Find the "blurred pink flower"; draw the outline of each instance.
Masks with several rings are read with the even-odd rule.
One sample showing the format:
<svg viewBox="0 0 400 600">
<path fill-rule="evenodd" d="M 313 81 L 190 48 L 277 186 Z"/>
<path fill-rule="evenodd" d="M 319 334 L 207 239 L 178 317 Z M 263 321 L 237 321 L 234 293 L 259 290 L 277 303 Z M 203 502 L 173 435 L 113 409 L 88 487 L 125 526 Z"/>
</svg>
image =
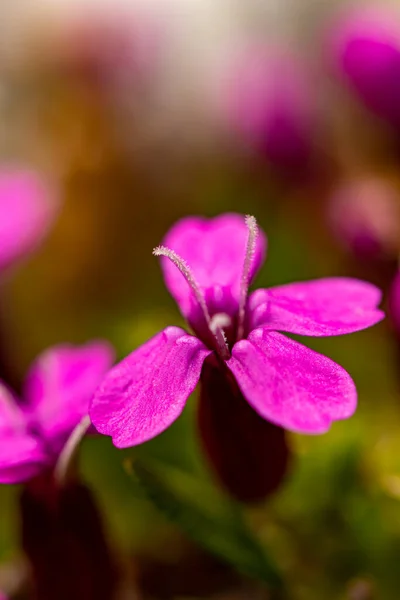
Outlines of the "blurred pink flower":
<svg viewBox="0 0 400 600">
<path fill-rule="evenodd" d="M 397 332 L 400 334 L 400 270 L 398 270 L 393 281 L 390 291 L 389 298 L 389 312 L 391 320 Z"/>
<path fill-rule="evenodd" d="M 336 24 L 331 34 L 331 52 L 334 62 L 369 109 L 396 127 L 400 128 L 400 13 L 376 4 L 375 6 L 360 7 L 350 12 Z"/>
<path fill-rule="evenodd" d="M 378 178 L 366 177 L 347 182 L 336 189 L 330 198 L 328 204 L 328 217 L 329 223 L 338 240 L 353 252 L 360 257 L 393 256 L 400 250 L 400 199 L 398 191 L 387 181 Z"/>
<path fill-rule="evenodd" d="M 265 256 L 266 238 L 252 217 L 228 214 L 210 220 L 192 217 L 181 220 L 167 234 L 164 245 L 153 252 L 161 256 L 165 282 L 195 334 L 191 336 L 179 327 L 168 327 L 112 368 L 95 394 L 89 412 L 93 423 L 100 433 L 112 436 L 115 446 L 122 448 L 146 442 L 167 429 L 180 415 L 188 398 L 200 380 L 203 395 L 215 398 L 203 411 L 201 427 L 213 426 L 213 431 L 206 443 L 211 456 L 220 430 L 220 436 L 232 435 L 232 446 L 237 442 L 250 483 L 266 476 L 266 464 L 274 469 L 274 456 L 268 455 L 272 440 L 282 456 L 285 452 L 283 433 L 274 434 L 274 426 L 302 433 L 325 433 L 333 421 L 350 417 L 356 408 L 356 388 L 349 374 L 339 365 L 278 332 L 315 336 L 343 335 L 372 326 L 384 317 L 377 307 L 382 295 L 375 286 L 355 279 L 331 278 L 257 290 L 248 296 L 248 289 Z M 228 489 L 241 499 L 260 500 L 263 494 L 239 488 L 244 479 L 238 475 L 238 464 L 231 460 L 221 478 Z M 255 445 L 253 435 L 263 418 L 267 423 Z M 235 431 L 229 428 L 234 410 L 238 418 Z M 236 437 L 236 432 L 247 424 L 250 430 Z M 244 404 L 246 411 L 233 409 L 237 402 Z M 209 410 L 218 412 L 218 416 L 208 414 Z M 284 469 L 287 462 L 284 458 L 280 463 Z M 222 396 L 228 396 L 230 400 L 224 402 Z M 247 417 L 254 412 L 254 420 Z"/>
<path fill-rule="evenodd" d="M 47 186 L 34 172 L 15 169 L 4 169 L 0 171 L 0 272 L 35 249 L 47 233 L 56 215 L 58 204 Z"/>
<path fill-rule="evenodd" d="M 73 430 L 87 413 L 89 401 L 95 389 L 113 362 L 113 352 L 108 343 L 99 341 L 79 347 L 67 345 L 56 346 L 43 353 L 33 364 L 27 376 L 21 401 L 5 385 L 0 383 L 0 483 L 15 483 L 25 481 L 54 466 L 62 449 Z"/>
<path fill-rule="evenodd" d="M 227 67 L 221 75 L 222 87 L 220 106 L 222 117 L 228 125 L 242 137 L 246 143 L 262 154 L 276 167 L 286 170 L 298 172 L 308 168 L 312 156 L 318 120 L 316 87 L 309 70 L 303 62 L 293 54 L 272 48 L 258 46 L 247 50 L 243 55 L 235 56 L 233 66 Z"/>
</svg>

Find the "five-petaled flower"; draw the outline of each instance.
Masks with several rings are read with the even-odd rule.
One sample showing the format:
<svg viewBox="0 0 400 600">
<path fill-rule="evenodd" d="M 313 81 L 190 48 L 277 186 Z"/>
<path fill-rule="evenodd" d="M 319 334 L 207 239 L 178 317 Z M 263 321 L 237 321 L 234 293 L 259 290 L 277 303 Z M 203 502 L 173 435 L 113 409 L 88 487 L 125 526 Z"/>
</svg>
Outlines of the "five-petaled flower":
<svg viewBox="0 0 400 600">
<path fill-rule="evenodd" d="M 94 391 L 113 362 L 113 351 L 107 342 L 97 341 L 82 346 L 62 345 L 56 346 L 44 352 L 33 364 L 26 378 L 23 395 L 20 402 L 4 384 L 0 383 L 0 483 L 14 483 L 26 481 L 54 467 L 65 444 L 76 427 L 87 414 L 89 402 Z"/>
<path fill-rule="evenodd" d="M 249 295 L 249 287 L 265 256 L 266 239 L 253 217 L 228 214 L 212 219 L 184 218 L 168 232 L 163 246 L 155 249 L 154 254 L 161 256 L 166 284 L 194 332 L 194 336 L 177 327 L 167 327 L 111 369 L 93 397 L 89 412 L 97 431 L 112 436 L 115 446 L 122 448 L 146 442 L 168 428 L 181 413 L 189 396 L 201 378 L 202 390 L 213 402 L 218 411 L 218 398 L 223 396 L 224 415 L 207 421 L 217 426 L 227 440 L 232 412 L 227 397 L 231 391 L 233 412 L 235 398 L 241 395 L 259 417 L 280 428 L 308 434 L 326 433 L 333 421 L 350 417 L 356 408 L 356 389 L 350 375 L 341 367 L 328 358 L 285 336 L 281 332 L 313 336 L 341 335 L 364 329 L 380 321 L 384 315 L 377 307 L 381 298 L 380 290 L 368 283 L 348 278 L 330 278 L 257 290 Z M 222 478 L 226 484 L 235 477 L 234 466 Z M 246 439 L 252 445 L 251 430 Z M 235 431 L 231 445 L 236 444 Z M 254 466 L 248 463 L 249 473 Z"/>
</svg>

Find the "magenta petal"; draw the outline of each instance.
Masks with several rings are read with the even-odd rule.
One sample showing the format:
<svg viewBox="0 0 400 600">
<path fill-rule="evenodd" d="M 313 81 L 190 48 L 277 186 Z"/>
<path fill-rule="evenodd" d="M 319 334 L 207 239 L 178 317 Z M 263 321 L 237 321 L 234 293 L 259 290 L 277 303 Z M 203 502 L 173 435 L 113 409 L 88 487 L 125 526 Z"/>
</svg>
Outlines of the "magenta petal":
<svg viewBox="0 0 400 600">
<path fill-rule="evenodd" d="M 249 303 L 250 322 L 249 326 L 250 330 L 259 327 L 272 330 L 278 330 L 308 336 L 330 336 L 351 333 L 369 327 L 384 319 L 384 313 L 376 308 L 381 300 L 381 291 L 372 284 L 354 279 L 346 278 L 328 278 L 317 280 L 290 284 L 268 289 L 259 289 L 250 296 Z"/>
<path fill-rule="evenodd" d="M 212 219 L 193 217 L 183 219 L 171 228 L 163 241 L 163 245 L 173 250 L 185 260 L 191 269 L 196 280 L 206 293 L 208 303 L 213 303 L 209 311 L 214 313 L 219 312 L 235 311 L 237 307 L 242 270 L 245 256 L 248 232 L 244 216 L 237 214 L 225 214 Z M 162 264 L 166 285 L 178 304 L 184 317 L 189 318 L 192 307 L 192 292 L 182 274 L 169 260 L 164 258 Z M 264 259 L 266 247 L 266 239 L 264 234 L 260 229 L 253 264 L 252 278 L 256 273 Z"/>
<path fill-rule="evenodd" d="M 20 483 L 28 480 L 37 475 L 46 463 L 48 458 L 44 453 L 42 446 L 34 437 L 27 434 L 6 435 L 1 437 L 0 446 L 0 483 L 5 484 Z"/>
<path fill-rule="evenodd" d="M 237 342 L 232 351 L 232 357 L 227 363 L 235 377 L 244 396 L 253 408 L 262 416 L 275 424 L 296 432 L 315 434 L 323 433 L 328 430 L 332 421 L 348 418 L 355 412 L 357 397 L 355 386 L 349 374 L 341 367 L 328 358 L 278 333 L 256 328 L 250 335 L 248 339 Z"/>
<path fill-rule="evenodd" d="M 24 433 L 26 430 L 27 422 L 24 414 L 19 407 L 17 398 L 13 394 L 4 384 L 0 382 L 0 439 L 5 436 L 13 435 L 17 433 Z"/>
<path fill-rule="evenodd" d="M 12 169 L 0 172 L 0 271 L 25 254 L 33 250 L 47 232 L 54 218 L 57 204 L 53 198 L 49 198 L 49 191 L 33 172 Z"/>
<path fill-rule="evenodd" d="M 181 413 L 188 397 L 193 391 L 199 379 L 204 360 L 211 353 L 199 339 L 189 335 L 183 330 L 177 327 L 168 327 L 133 352 L 111 370 L 97 391 L 91 405 L 89 413 L 93 423 L 99 432 L 112 437 L 115 445 L 122 448 L 140 444 L 156 436 L 169 427 Z"/>
<path fill-rule="evenodd" d="M 12 394 L 4 385 L 0 383 L 0 483 L 15 483 L 27 480 L 36 474 L 40 469 L 42 463 L 45 459 L 41 446 L 27 431 L 27 423 L 24 414 L 17 405 L 16 400 Z"/>
<path fill-rule="evenodd" d="M 97 387 L 112 365 L 115 352 L 107 342 L 95 341 L 82 346 L 62 345 L 51 348 L 42 354 L 34 363 L 29 372 L 25 383 L 24 398 L 26 402 L 26 413 L 30 420 L 47 442 L 54 445 L 52 449 L 57 452 L 78 423 L 88 412 L 89 403 Z"/>
</svg>

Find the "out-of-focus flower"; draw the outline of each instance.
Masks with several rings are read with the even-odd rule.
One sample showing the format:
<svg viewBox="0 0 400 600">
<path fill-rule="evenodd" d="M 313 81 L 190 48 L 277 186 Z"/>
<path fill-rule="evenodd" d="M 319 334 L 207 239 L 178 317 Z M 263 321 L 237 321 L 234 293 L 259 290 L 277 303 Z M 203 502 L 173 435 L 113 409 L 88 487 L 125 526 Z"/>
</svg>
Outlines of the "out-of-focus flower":
<svg viewBox="0 0 400 600">
<path fill-rule="evenodd" d="M 95 389 L 112 364 L 113 352 L 108 343 L 99 341 L 79 347 L 64 345 L 53 347 L 42 354 L 32 366 L 26 378 L 22 398 L 19 402 L 12 392 L 4 385 L 0 383 L 0 483 L 13 483 L 25 481 L 54 466 L 67 440 L 77 425 L 88 412 L 88 405 Z"/>
<path fill-rule="evenodd" d="M 34 172 L 15 169 L 4 169 L 0 171 L 0 272 L 7 267 L 35 249 L 48 231 L 55 218 L 58 204 L 42 180 Z"/>
<path fill-rule="evenodd" d="M 186 218 L 176 224 L 165 237 L 165 244 L 153 252 L 163 257 L 162 264 L 166 284 L 195 333 L 191 336 L 179 327 L 168 327 L 131 354 L 109 372 L 94 396 L 89 412 L 94 425 L 101 433 L 112 436 L 115 445 L 122 448 L 145 442 L 168 428 L 179 416 L 200 378 L 203 398 L 200 419 L 202 432 L 210 426 L 209 436 L 203 434 L 210 458 L 217 452 L 219 462 L 213 461 L 217 471 L 228 490 L 240 499 L 261 500 L 271 488 L 266 482 L 266 464 L 268 460 L 275 482 L 281 478 L 274 471 L 277 462 L 274 456 L 268 456 L 268 448 L 279 448 L 279 462 L 283 471 L 286 465 L 283 432 L 276 434 L 273 426 L 303 433 L 325 433 L 333 421 L 350 417 L 356 408 L 356 388 L 348 373 L 333 361 L 282 335 L 277 331 L 314 336 L 342 335 L 369 327 L 383 318 L 383 314 L 377 307 L 382 295 L 375 286 L 355 279 L 332 278 L 257 290 L 248 297 L 248 289 L 265 256 L 266 239 L 253 217 L 228 214 L 214 219 Z M 219 442 L 231 433 L 226 429 L 236 420 L 230 447 L 240 443 L 240 449 L 222 454 Z M 261 419 L 249 419 L 244 410 L 232 406 L 246 401 Z M 263 418 L 265 422 L 264 430 L 259 423 Z M 242 462 L 234 462 L 239 453 Z M 245 478 L 238 471 L 245 468 Z"/>
<path fill-rule="evenodd" d="M 367 258 L 382 257 L 390 257 L 397 254 L 400 250 L 400 197 L 398 191 L 389 182 L 382 179 L 370 177 L 347 182 L 334 191 L 328 202 L 328 220 L 338 240 L 358 256 Z"/>
<path fill-rule="evenodd" d="M 400 269 L 396 274 L 393 281 L 390 292 L 389 297 L 389 313 L 393 324 L 396 330 L 400 333 Z"/>
<path fill-rule="evenodd" d="M 332 33 L 332 45 L 330 51 L 333 55 L 333 60 L 342 72 L 368 108 L 397 128 L 400 128 L 400 13 L 376 4 L 374 7 L 358 7 L 339 21 Z"/>
<path fill-rule="evenodd" d="M 276 167 L 289 172 L 301 173 L 309 168 L 313 152 L 318 121 L 317 104 L 317 93 L 309 71 L 298 57 L 288 52 L 278 51 L 274 48 L 256 46 L 248 49 L 241 55 L 231 57 L 232 63 L 221 70 L 219 110 L 223 121 L 235 132 L 241 136 L 245 144 L 262 154 Z"/>
<path fill-rule="evenodd" d="M 56 16 L 52 28 L 54 49 L 52 59 L 58 68 L 64 68 L 86 78 L 92 82 L 114 83 L 133 82 L 152 74 L 157 63 L 160 32 L 153 19 L 127 7 L 115 7 L 114 3 L 108 3 L 89 5 L 84 3 L 72 8 L 67 14 Z"/>
</svg>

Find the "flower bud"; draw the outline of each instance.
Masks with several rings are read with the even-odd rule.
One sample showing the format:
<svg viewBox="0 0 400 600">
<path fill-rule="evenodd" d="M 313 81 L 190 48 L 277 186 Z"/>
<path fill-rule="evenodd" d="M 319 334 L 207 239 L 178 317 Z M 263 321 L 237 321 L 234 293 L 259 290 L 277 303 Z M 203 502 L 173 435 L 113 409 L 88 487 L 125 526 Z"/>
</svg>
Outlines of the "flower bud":
<svg viewBox="0 0 400 600">
<path fill-rule="evenodd" d="M 78 482 L 72 482 L 63 487 L 57 488 L 51 476 L 43 476 L 28 483 L 23 490 L 20 501 L 22 521 L 22 545 L 31 565 L 35 598 L 42 600 L 110 600 L 113 596 L 115 588 L 116 574 L 111 560 L 99 514 L 91 493 L 84 485 Z"/>
<path fill-rule="evenodd" d="M 202 373 L 198 420 L 202 444 L 215 474 L 223 486 L 233 497 L 242 502 L 249 503 L 263 501 L 278 488 L 286 472 L 289 458 L 289 451 L 285 438 L 284 430 L 261 418 L 246 401 L 229 371 L 216 364 L 216 360 L 212 357 L 205 362 Z"/>
</svg>

